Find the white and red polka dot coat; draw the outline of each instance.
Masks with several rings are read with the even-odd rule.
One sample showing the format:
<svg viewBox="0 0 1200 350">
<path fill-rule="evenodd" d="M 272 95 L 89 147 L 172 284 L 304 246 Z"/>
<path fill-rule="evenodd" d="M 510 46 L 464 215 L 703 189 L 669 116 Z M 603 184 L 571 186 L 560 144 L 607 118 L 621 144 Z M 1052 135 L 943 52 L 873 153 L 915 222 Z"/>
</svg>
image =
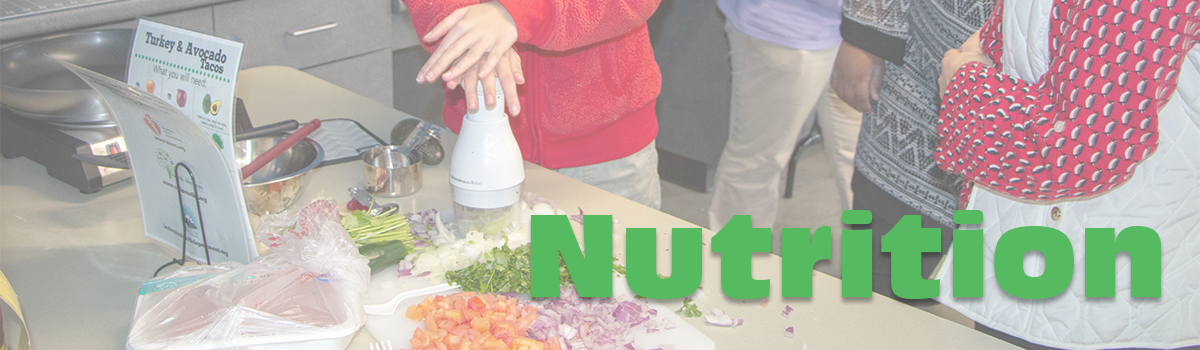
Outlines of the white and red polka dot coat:
<svg viewBox="0 0 1200 350">
<path fill-rule="evenodd" d="M 974 61 L 958 69 L 944 94 L 938 126 L 942 141 L 936 152 L 939 167 L 970 179 L 964 187 L 963 206 L 972 186 L 984 186 L 1014 198 L 1044 202 L 1093 196 L 1107 192 L 1128 180 L 1139 162 L 1154 153 L 1157 146 L 1157 112 L 1173 93 L 1183 56 L 1195 44 L 1200 28 L 1200 2 L 1193 0 L 1056 0 L 1051 12 L 1049 70 L 1034 83 L 1002 73 L 1002 66 L 990 67 Z M 1000 26 L 1003 1 L 998 0 L 992 15 L 979 33 L 984 53 L 998 63 L 1003 49 Z"/>
</svg>

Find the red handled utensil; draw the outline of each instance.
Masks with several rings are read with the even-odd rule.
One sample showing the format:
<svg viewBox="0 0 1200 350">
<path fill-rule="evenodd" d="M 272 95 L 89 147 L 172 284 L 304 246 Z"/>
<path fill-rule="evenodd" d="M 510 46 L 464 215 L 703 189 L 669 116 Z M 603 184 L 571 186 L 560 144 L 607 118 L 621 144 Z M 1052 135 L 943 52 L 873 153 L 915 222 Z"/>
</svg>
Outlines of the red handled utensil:
<svg viewBox="0 0 1200 350">
<path fill-rule="evenodd" d="M 242 168 L 241 167 L 242 180 L 244 180 L 268 163 L 272 161 L 285 151 L 320 127 L 321 123 L 319 119 L 313 119 L 302 127 L 268 150 Z"/>
</svg>

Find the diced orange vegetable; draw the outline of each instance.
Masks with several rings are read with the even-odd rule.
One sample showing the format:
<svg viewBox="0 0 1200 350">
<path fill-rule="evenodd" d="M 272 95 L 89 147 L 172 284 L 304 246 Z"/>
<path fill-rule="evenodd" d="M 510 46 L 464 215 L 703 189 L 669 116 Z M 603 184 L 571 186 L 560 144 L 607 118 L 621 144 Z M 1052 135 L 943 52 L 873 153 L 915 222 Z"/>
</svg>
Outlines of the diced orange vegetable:
<svg viewBox="0 0 1200 350">
<path fill-rule="evenodd" d="M 517 335 L 515 327 L 509 323 L 503 322 L 494 324 L 491 330 L 492 334 L 508 343 Z M 522 335 L 525 333 L 521 333 Z"/>
<path fill-rule="evenodd" d="M 457 335 L 451 334 L 443 338 L 445 344 L 452 348 L 457 348 L 463 342 L 463 337 Z"/>
<path fill-rule="evenodd" d="M 486 308 L 486 304 L 478 297 L 472 297 L 467 300 L 468 307 L 473 310 L 482 310 Z"/>
<path fill-rule="evenodd" d="M 450 334 L 462 337 L 469 337 L 470 335 L 469 330 L 471 330 L 470 323 L 463 323 L 459 324 L 449 331 Z"/>
<path fill-rule="evenodd" d="M 485 332 L 489 331 L 491 327 L 491 323 L 489 319 L 484 317 L 478 317 L 471 321 L 471 325 L 473 329 L 477 330 L 480 332 Z"/>
<path fill-rule="evenodd" d="M 455 322 L 455 324 L 461 324 L 462 320 L 462 312 L 459 310 L 446 310 L 445 314 L 445 318 Z"/>
<path fill-rule="evenodd" d="M 449 319 L 443 318 L 441 318 L 436 322 L 439 329 L 445 329 L 447 330 L 452 329 L 460 323 L 456 322 L 455 322 Z"/>
<path fill-rule="evenodd" d="M 544 350 L 544 344 L 533 339 L 522 336 L 523 337 L 517 337 L 512 340 L 512 346 L 513 350 Z"/>
<path fill-rule="evenodd" d="M 411 307 L 407 308 L 405 316 L 410 319 L 414 320 L 418 320 L 423 317 L 430 304 L 433 302 L 434 298 L 433 296 L 429 296 L 422 302 L 418 304 L 410 306 Z"/>
<path fill-rule="evenodd" d="M 484 350 L 511 350 L 511 348 L 501 340 L 493 337 L 489 337 L 485 342 L 484 346 Z"/>
<path fill-rule="evenodd" d="M 538 308 L 523 304 L 518 300 L 507 297 L 469 292 L 462 292 L 447 296 L 432 296 L 406 310 L 406 317 L 423 322 L 425 327 L 414 331 L 411 343 L 414 350 L 561 350 L 556 338 L 544 343 L 526 337 L 527 329 L 538 316 Z"/>
<path fill-rule="evenodd" d="M 434 317 L 427 317 L 425 320 L 425 325 L 427 332 L 432 332 L 437 331 L 438 327 L 437 323 L 438 319 Z"/>
<path fill-rule="evenodd" d="M 489 309 L 493 311 L 500 312 L 504 312 L 507 308 L 507 304 L 502 301 L 497 301 L 497 302 L 489 304 Z"/>
<path fill-rule="evenodd" d="M 419 346 L 428 344 L 428 338 L 425 332 L 422 329 L 418 328 L 414 332 L 413 338 L 410 342 L 415 348 Z"/>
</svg>

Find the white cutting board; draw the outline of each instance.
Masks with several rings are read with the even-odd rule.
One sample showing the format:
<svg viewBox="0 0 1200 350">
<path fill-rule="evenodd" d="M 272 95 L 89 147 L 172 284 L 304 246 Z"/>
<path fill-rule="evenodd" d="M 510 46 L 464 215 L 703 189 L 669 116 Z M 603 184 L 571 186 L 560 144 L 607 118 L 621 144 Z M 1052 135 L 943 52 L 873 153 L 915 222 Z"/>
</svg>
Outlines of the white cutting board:
<svg viewBox="0 0 1200 350">
<path fill-rule="evenodd" d="M 677 327 L 673 329 L 647 334 L 644 327 L 639 327 L 633 330 L 635 344 L 644 349 L 658 348 L 662 344 L 669 344 L 679 350 L 715 350 L 715 343 L 676 314 L 653 299 L 645 299 L 650 307 L 658 311 L 651 321 L 661 325 L 663 318 L 669 318 Z M 422 296 L 401 301 L 396 312 L 388 316 L 366 315 L 366 328 L 380 342 L 390 341 L 393 349 L 405 349 L 411 347 L 409 342 L 416 328 L 423 328 L 423 323 L 409 319 L 403 315 L 407 308 L 422 301 L 426 297 Z M 401 278 L 396 276 L 395 270 L 389 270 L 373 275 L 367 294 L 366 304 L 377 304 L 387 301 L 400 292 L 430 285 L 427 279 L 409 276 Z M 624 277 L 614 277 L 614 294 L 633 295 Z M 459 291 L 455 289 L 437 295 L 448 295 Z"/>
</svg>

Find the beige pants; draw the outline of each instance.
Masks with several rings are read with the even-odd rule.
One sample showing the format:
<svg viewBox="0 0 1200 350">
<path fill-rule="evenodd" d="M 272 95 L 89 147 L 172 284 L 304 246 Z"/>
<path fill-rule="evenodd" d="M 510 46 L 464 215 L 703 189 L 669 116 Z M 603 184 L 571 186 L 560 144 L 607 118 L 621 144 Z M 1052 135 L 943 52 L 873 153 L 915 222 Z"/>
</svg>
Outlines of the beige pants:
<svg viewBox="0 0 1200 350">
<path fill-rule="evenodd" d="M 554 169 L 559 173 L 658 210 L 661 206 L 661 184 L 658 172 L 658 154 L 656 148 L 656 142 L 652 141 L 647 147 L 627 157 L 597 164 L 575 167 Z"/>
<path fill-rule="evenodd" d="M 853 171 L 853 161 L 862 115 L 837 97 L 828 85 L 838 47 L 821 50 L 799 50 L 758 39 L 745 34 L 727 21 L 725 27 L 731 48 L 732 80 L 729 136 L 717 168 L 713 201 L 709 211 L 709 228 L 719 229 L 734 215 L 751 214 L 754 227 L 773 227 L 779 207 L 781 176 L 804 126 L 814 111 L 821 129 L 825 147 L 832 161 L 840 198 L 811 198 L 806 200 L 825 201 L 844 210 L 849 209 L 852 201 L 850 181 Z"/>
</svg>

